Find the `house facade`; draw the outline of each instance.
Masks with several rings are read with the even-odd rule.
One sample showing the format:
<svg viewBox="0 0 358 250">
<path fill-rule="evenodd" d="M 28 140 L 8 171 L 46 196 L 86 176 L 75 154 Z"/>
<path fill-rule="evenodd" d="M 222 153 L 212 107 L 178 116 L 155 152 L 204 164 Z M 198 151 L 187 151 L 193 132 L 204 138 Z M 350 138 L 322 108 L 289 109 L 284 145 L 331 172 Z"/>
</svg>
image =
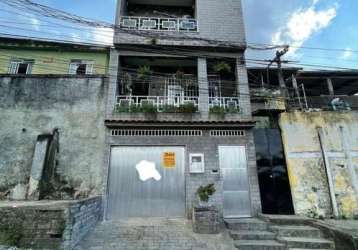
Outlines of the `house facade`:
<svg viewBox="0 0 358 250">
<path fill-rule="evenodd" d="M 67 74 L 72 75 L 103 75 L 107 73 L 109 57 L 109 47 L 103 46 L 69 43 L 46 41 L 27 39 L 0 37 L 0 74 L 29 75 L 33 75 L 54 74 L 63 75 Z"/>
<path fill-rule="evenodd" d="M 255 152 L 252 129 L 254 125 L 252 118 L 247 73 L 243 55 L 246 47 L 241 1 L 194 0 L 178 1 L 160 1 L 122 0 L 118 2 L 114 46 L 110 56 L 109 91 L 105 124 L 107 128 L 106 132 L 107 158 L 104 171 L 105 216 L 109 219 L 116 219 L 126 217 L 169 217 L 182 216 L 191 217 L 191 208 L 198 203 L 198 187 L 214 184 L 216 191 L 209 202 L 217 206 L 222 217 L 226 218 L 239 217 L 251 217 L 261 211 L 261 207 L 256 168 Z"/>
</svg>

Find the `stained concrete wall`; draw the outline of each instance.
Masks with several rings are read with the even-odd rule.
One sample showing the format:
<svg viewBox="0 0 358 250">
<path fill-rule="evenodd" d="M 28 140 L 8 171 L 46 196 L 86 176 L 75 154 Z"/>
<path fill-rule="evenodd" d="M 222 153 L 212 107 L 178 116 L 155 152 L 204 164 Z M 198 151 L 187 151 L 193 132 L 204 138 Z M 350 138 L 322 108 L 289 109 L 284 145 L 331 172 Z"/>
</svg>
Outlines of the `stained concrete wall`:
<svg viewBox="0 0 358 250">
<path fill-rule="evenodd" d="M 55 128 L 59 128 L 59 145 L 58 162 L 56 170 L 62 180 L 66 182 L 67 189 L 73 189 L 77 196 L 83 196 L 99 194 L 101 189 L 102 179 L 101 171 L 103 162 L 105 134 L 104 123 L 105 105 L 107 90 L 107 79 L 101 76 L 80 77 L 58 76 L 48 77 L 44 76 L 38 77 L 4 76 L 0 77 L 0 191 L 4 195 L 19 184 L 27 184 L 31 168 L 36 140 L 38 135 L 51 133 Z"/>
<path fill-rule="evenodd" d="M 357 177 L 358 173 L 358 112 L 312 112 L 308 113 L 297 112 L 281 114 L 279 121 L 281 128 L 293 200 L 296 214 L 302 214 L 314 216 L 329 216 L 333 214 L 332 198 L 329 193 L 328 176 L 325 168 L 330 169 L 332 183 L 333 197 L 336 201 L 339 217 L 353 217 L 358 215 L 358 181 Z M 322 127 L 322 144 L 324 149 L 328 164 L 325 164 L 322 147 L 321 148 L 317 128 Z"/>
</svg>

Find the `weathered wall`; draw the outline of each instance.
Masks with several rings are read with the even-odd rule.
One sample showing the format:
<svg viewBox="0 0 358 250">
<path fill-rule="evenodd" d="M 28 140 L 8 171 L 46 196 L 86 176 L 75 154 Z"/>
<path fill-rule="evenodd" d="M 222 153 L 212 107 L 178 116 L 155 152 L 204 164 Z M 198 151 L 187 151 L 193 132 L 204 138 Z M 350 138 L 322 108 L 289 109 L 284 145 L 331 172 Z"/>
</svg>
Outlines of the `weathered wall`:
<svg viewBox="0 0 358 250">
<path fill-rule="evenodd" d="M 329 193 L 328 180 L 325 168 L 323 152 L 320 145 L 317 127 L 321 127 L 323 132 L 322 140 L 328 161 L 328 166 L 331 170 L 334 193 L 334 197 L 336 198 L 339 216 L 346 217 L 353 217 L 358 215 L 358 192 L 357 188 L 358 182 L 358 112 L 315 112 L 307 113 L 295 112 L 281 114 L 279 123 L 281 127 L 292 194 L 296 214 L 306 214 L 316 216 L 326 216 L 332 214 L 331 199 Z"/>
<path fill-rule="evenodd" d="M 93 74 L 106 74 L 107 69 L 108 65 L 108 59 L 109 55 L 106 51 L 100 52 L 84 52 L 70 51 L 48 50 L 37 50 L 33 48 L 31 49 L 0 49 L 0 74 L 7 74 L 8 72 L 10 60 L 14 58 L 17 59 L 23 59 L 34 60 L 34 64 L 32 70 L 32 74 L 69 74 L 69 67 L 71 60 L 75 59 L 84 60 L 94 61 L 94 65 Z"/>
<path fill-rule="evenodd" d="M 0 207 L 0 213 L 1 217 L 0 226 L 0 245 L 13 246 L 18 246 L 26 248 L 43 249 L 60 249 L 69 250 L 74 248 L 96 224 L 101 219 L 103 214 L 102 209 L 102 196 L 78 201 L 58 201 L 22 202 L 3 202 Z"/>
<path fill-rule="evenodd" d="M 107 79 L 99 76 L 81 77 L 56 76 L 48 77 L 35 77 L 5 76 L 0 78 L 0 192 L 5 192 L 19 184 L 27 184 L 29 177 L 36 140 L 38 135 L 51 133 L 57 127 L 59 131 L 59 146 L 58 161 L 56 172 L 66 184 L 66 188 L 79 196 L 95 195 L 101 193 L 103 156 L 104 152 L 105 131 L 104 124 L 105 105 L 107 90 Z"/>
</svg>

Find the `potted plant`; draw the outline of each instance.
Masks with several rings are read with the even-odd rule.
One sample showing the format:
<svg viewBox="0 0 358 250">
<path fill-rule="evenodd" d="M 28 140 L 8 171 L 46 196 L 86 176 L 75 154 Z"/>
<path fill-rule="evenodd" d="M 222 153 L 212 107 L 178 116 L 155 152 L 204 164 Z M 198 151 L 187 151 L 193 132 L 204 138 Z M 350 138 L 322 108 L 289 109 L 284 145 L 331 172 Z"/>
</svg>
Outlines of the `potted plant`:
<svg viewBox="0 0 358 250">
<path fill-rule="evenodd" d="M 210 184 L 206 186 L 200 186 L 197 190 L 197 194 L 199 198 L 199 206 L 203 207 L 208 206 L 209 206 L 210 203 L 209 202 L 210 198 L 216 191 L 214 184 Z"/>
<path fill-rule="evenodd" d="M 217 73 L 222 76 L 222 75 L 227 73 L 231 73 L 231 67 L 228 63 L 224 61 L 219 61 L 221 62 L 217 62 L 213 67 L 213 71 L 216 73 Z"/>
<path fill-rule="evenodd" d="M 214 184 L 209 184 L 206 186 L 201 186 L 198 188 L 196 193 L 199 199 L 198 203 L 194 206 L 193 211 L 192 217 L 193 223 L 193 230 L 195 233 L 210 234 L 215 234 L 219 233 L 219 225 L 220 227 L 219 218 L 219 214 L 217 208 L 211 203 L 210 198 L 216 191 Z"/>
<path fill-rule="evenodd" d="M 178 112 L 181 113 L 193 113 L 197 112 L 198 109 L 197 108 L 194 103 L 190 102 L 182 104 L 181 104 L 178 109 Z"/>
<path fill-rule="evenodd" d="M 147 80 L 149 80 L 150 76 L 152 73 L 152 72 L 149 66 L 145 65 L 144 66 L 140 66 L 137 71 L 137 75 L 138 79 L 146 81 Z"/>
</svg>

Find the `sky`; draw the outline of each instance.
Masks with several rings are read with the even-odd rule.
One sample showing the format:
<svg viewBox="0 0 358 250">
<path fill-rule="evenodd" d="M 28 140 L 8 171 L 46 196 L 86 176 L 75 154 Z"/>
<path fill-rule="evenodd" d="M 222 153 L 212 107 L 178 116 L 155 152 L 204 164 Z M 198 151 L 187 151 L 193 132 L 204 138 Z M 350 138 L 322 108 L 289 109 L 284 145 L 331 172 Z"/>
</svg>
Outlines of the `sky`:
<svg viewBox="0 0 358 250">
<path fill-rule="evenodd" d="M 358 70 L 358 0 L 242 0 L 247 42 L 253 48 L 253 43 L 266 44 L 288 44 L 292 47 L 284 58 L 293 62 L 287 65 L 315 69 L 319 66 L 308 66 L 313 65 L 328 66 L 333 68 L 322 67 L 326 69 L 353 68 Z M 99 29 L 79 28 L 71 29 L 54 24 L 59 23 L 73 27 L 74 24 L 61 22 L 57 20 L 45 18 L 34 14 L 25 13 L 9 7 L 1 3 L 8 0 L 0 0 L 0 7 L 0 33 L 7 33 L 40 37 L 45 37 L 94 43 L 112 43 L 111 31 L 103 28 Z M 110 23 L 114 23 L 116 0 L 33 0 L 34 2 L 46 5 L 81 16 Z M 276 50 L 263 51 L 253 50 L 252 48 L 247 50 L 246 55 L 247 59 L 273 59 Z M 324 48 L 329 50 L 303 49 L 297 47 Z M 256 66 L 252 63 L 247 64 L 251 66 Z"/>
</svg>

